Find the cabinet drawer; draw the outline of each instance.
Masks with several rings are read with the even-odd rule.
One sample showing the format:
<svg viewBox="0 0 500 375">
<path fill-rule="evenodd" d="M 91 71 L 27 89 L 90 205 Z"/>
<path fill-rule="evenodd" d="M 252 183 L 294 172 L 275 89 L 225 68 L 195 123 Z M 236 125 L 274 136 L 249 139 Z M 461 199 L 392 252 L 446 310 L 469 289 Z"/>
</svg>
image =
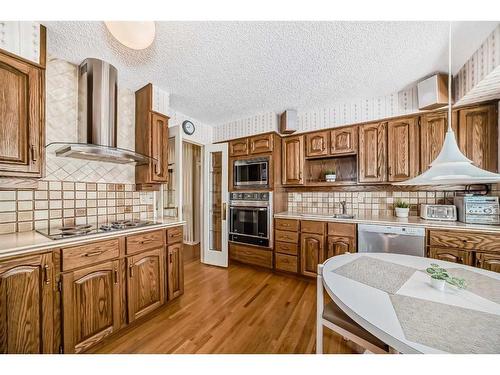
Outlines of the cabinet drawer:
<svg viewBox="0 0 500 375">
<path fill-rule="evenodd" d="M 275 244 L 275 252 L 292 255 L 298 255 L 298 244 L 295 243 L 277 242 Z"/>
<path fill-rule="evenodd" d="M 314 221 L 301 221 L 301 232 L 304 233 L 321 234 L 321 235 L 325 234 L 325 231 L 326 223 L 322 222 Z"/>
<path fill-rule="evenodd" d="M 164 245 L 163 231 L 157 231 L 129 236 L 126 239 L 126 255 L 137 253 L 146 250 L 161 247 L 165 246 Z"/>
<path fill-rule="evenodd" d="M 297 232 L 291 232 L 287 231 L 275 230 L 275 240 L 278 241 L 286 242 L 291 243 L 298 243 L 299 239 L 299 233 Z"/>
<path fill-rule="evenodd" d="M 180 226 L 179 227 L 169 228 L 167 231 L 167 244 L 171 244 L 179 242 L 182 242 L 183 238 L 183 228 L 184 227 Z"/>
<path fill-rule="evenodd" d="M 62 249 L 62 271 L 66 271 L 95 264 L 118 257 L 119 255 L 119 239 L 113 239 L 105 241 L 96 242 L 79 246 L 76 246 Z"/>
<path fill-rule="evenodd" d="M 346 223 L 328 223 L 328 235 L 339 236 L 356 237 L 356 224 Z"/>
<path fill-rule="evenodd" d="M 430 231 L 429 240 L 430 246 L 447 247 L 458 248 L 470 250 L 476 250 L 495 251 L 500 252 L 500 234 L 492 234 L 472 232 L 436 231 Z"/>
<path fill-rule="evenodd" d="M 275 229 L 279 230 L 294 231 L 299 231 L 299 220 L 291 219 L 275 219 Z"/>
<path fill-rule="evenodd" d="M 297 256 L 287 255 L 276 253 L 275 256 L 275 262 L 276 260 L 275 266 L 277 270 L 279 270 L 296 273 L 298 272 L 297 261 Z"/>
</svg>

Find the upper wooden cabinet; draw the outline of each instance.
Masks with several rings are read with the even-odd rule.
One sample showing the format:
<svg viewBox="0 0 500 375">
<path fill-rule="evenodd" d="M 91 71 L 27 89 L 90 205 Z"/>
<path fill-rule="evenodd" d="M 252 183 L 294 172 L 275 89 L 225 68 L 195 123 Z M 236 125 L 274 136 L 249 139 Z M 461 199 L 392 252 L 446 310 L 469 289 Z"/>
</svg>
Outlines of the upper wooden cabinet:
<svg viewBox="0 0 500 375">
<path fill-rule="evenodd" d="M 321 156 L 325 156 L 329 154 L 330 135 L 328 131 L 318 132 L 314 133 L 306 134 L 306 156 L 308 157 Z"/>
<path fill-rule="evenodd" d="M 53 318 L 53 299 L 54 273 L 52 265 L 52 254 L 43 254 L 13 259 L 0 262 L 0 353 L 25 354 L 53 353 L 53 348 L 54 323 Z"/>
<path fill-rule="evenodd" d="M 458 136 L 460 149 L 477 166 L 488 171 L 497 172 L 498 168 L 498 133 L 497 126 L 498 116 L 497 105 L 492 104 L 488 105 L 479 106 L 468 109 L 463 109 L 459 111 L 459 122 L 458 126 L 459 132 Z"/>
<path fill-rule="evenodd" d="M 421 145 L 420 150 L 420 167 L 422 173 L 429 168 L 430 163 L 437 157 L 442 148 L 448 124 L 447 121 L 447 112 L 438 112 L 436 113 L 428 113 L 421 116 L 420 129 L 420 141 Z M 456 113 L 452 113 L 453 119 L 452 123 L 455 131 L 457 128 Z"/>
<path fill-rule="evenodd" d="M 247 138 L 244 138 L 235 140 L 229 142 L 229 156 L 232 157 L 241 156 L 245 156 L 249 154 L 249 139 Z"/>
<path fill-rule="evenodd" d="M 387 180 L 387 147 L 386 143 L 387 133 L 387 125 L 386 121 L 381 123 L 373 123 L 359 126 L 359 182 L 383 182 Z"/>
<path fill-rule="evenodd" d="M 283 185 L 302 185 L 304 182 L 303 176 L 304 160 L 304 137 L 302 135 L 298 136 L 287 137 L 282 139 L 282 181 Z"/>
<path fill-rule="evenodd" d="M 355 154 L 358 150 L 358 126 L 349 126 L 351 127 L 346 127 L 332 130 L 330 134 L 330 154 L 335 155 Z"/>
<path fill-rule="evenodd" d="M 388 136 L 388 181 L 392 182 L 406 180 L 416 176 L 419 172 L 419 146 L 418 117 L 411 117 L 388 122 L 387 128 Z"/>
<path fill-rule="evenodd" d="M 0 52 L 0 177 L 42 177 L 44 172 L 45 120 L 45 70 L 27 62 Z"/>
<path fill-rule="evenodd" d="M 169 117 L 152 110 L 153 102 L 153 86 L 149 84 L 135 92 L 136 105 L 135 112 L 135 151 L 152 158 L 148 164 L 136 166 L 136 183 L 140 189 L 150 184 L 157 184 L 166 183 L 168 179 L 168 123 Z"/>
<path fill-rule="evenodd" d="M 63 337 L 64 353 L 80 353 L 120 328 L 121 299 L 120 295 L 122 274 L 119 260 L 113 260 L 71 272 L 62 274 Z"/>
<path fill-rule="evenodd" d="M 271 152 L 273 151 L 274 141 L 273 143 L 274 138 L 273 133 L 268 133 L 270 134 L 266 134 L 250 137 L 249 140 L 249 154 L 257 154 Z"/>
</svg>

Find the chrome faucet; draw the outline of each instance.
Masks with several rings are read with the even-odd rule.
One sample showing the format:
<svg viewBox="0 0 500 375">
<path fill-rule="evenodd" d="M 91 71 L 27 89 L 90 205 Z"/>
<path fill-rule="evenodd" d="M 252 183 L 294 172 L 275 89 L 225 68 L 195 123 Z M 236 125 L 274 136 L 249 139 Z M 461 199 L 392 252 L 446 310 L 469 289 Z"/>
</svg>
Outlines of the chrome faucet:
<svg viewBox="0 0 500 375">
<path fill-rule="evenodd" d="M 342 208 L 342 213 L 344 216 L 347 212 L 346 211 L 346 201 L 344 200 L 345 201 L 340 201 L 340 204 Z"/>
</svg>

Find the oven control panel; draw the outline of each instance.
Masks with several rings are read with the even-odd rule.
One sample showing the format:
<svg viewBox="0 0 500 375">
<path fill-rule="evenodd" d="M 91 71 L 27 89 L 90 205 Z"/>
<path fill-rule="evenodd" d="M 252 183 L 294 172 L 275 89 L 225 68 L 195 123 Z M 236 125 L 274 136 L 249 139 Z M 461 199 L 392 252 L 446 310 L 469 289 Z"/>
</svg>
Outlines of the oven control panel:
<svg viewBox="0 0 500 375">
<path fill-rule="evenodd" d="M 230 200 L 233 201 L 268 201 L 269 199 L 269 192 L 232 192 L 234 193 L 230 193 Z"/>
</svg>

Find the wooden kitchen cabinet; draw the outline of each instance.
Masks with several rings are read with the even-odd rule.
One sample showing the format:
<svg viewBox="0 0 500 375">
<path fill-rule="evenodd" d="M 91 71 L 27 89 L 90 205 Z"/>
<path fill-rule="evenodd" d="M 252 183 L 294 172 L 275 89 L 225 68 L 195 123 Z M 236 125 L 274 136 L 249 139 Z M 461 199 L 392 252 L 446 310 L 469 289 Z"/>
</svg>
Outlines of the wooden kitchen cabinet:
<svg viewBox="0 0 500 375">
<path fill-rule="evenodd" d="M 53 339 L 54 331 L 53 302 L 54 273 L 51 253 L 45 254 L 17 258 L 0 262 L 0 353 L 25 354 L 53 353 Z"/>
<path fill-rule="evenodd" d="M 149 84 L 135 92 L 136 103 L 135 114 L 135 151 L 152 159 L 146 164 L 140 165 L 136 165 L 136 182 L 138 190 L 158 190 L 160 184 L 168 182 L 168 123 L 169 117 L 152 110 L 153 106 L 153 86 Z"/>
<path fill-rule="evenodd" d="M 429 247 L 429 257 L 432 258 L 450 262 L 468 265 L 472 265 L 470 254 L 467 250 L 464 250 L 452 248 L 443 248 Z"/>
<path fill-rule="evenodd" d="M 478 167 L 492 172 L 497 172 L 498 168 L 498 132 L 497 127 L 498 113 L 496 104 L 489 104 L 460 110 L 458 116 L 459 121 L 458 126 L 458 140 L 461 151 Z"/>
<path fill-rule="evenodd" d="M 165 261 L 164 247 L 156 248 L 127 258 L 127 267 L 128 273 L 127 292 L 128 314 L 129 323 L 152 311 L 161 306 L 164 302 L 165 269 L 164 265 Z"/>
<path fill-rule="evenodd" d="M 0 95 L 1 99 L 0 112 L 0 177 L 17 177 L 24 178 L 29 177 L 38 178 L 44 175 L 45 146 L 45 70 L 22 60 L 0 52 Z"/>
<path fill-rule="evenodd" d="M 235 140 L 229 142 L 229 156 L 232 157 L 241 156 L 245 156 L 249 154 L 249 139 L 247 138 L 243 138 Z"/>
<path fill-rule="evenodd" d="M 122 270 L 119 260 L 114 260 L 62 274 L 62 296 L 64 353 L 79 353 L 100 341 L 120 328 L 121 323 L 121 290 Z"/>
<path fill-rule="evenodd" d="M 305 138 L 306 140 L 306 157 L 323 156 L 327 156 L 329 153 L 330 136 L 329 131 L 321 131 L 323 132 L 318 132 L 307 134 Z"/>
<path fill-rule="evenodd" d="M 387 132 L 387 125 L 386 121 L 381 123 L 373 123 L 359 126 L 359 171 L 358 169 L 359 176 L 358 180 L 363 183 L 374 182 L 383 182 L 387 181 L 387 146 L 386 142 Z"/>
<path fill-rule="evenodd" d="M 420 162 L 419 157 L 419 142 L 418 117 L 411 117 L 387 122 L 387 127 L 388 145 L 387 143 L 388 169 L 388 181 L 393 182 L 406 180 L 415 177 L 419 172 L 419 166 Z"/>
<path fill-rule="evenodd" d="M 304 162 L 304 137 L 302 135 L 298 136 L 287 137 L 282 139 L 282 181 L 283 185 L 302 185 L 304 182 L 303 176 Z"/>
<path fill-rule="evenodd" d="M 475 266 L 484 269 L 495 272 L 500 272 L 500 252 L 494 253 L 484 253 L 480 252 L 476 253 L 475 260 Z"/>
<path fill-rule="evenodd" d="M 448 116 L 446 112 L 437 112 L 435 113 L 428 113 L 421 116 L 420 121 L 420 169 L 422 173 L 429 168 L 430 163 L 437 157 L 442 148 L 448 124 L 447 121 Z M 457 130 L 456 112 L 453 112 L 452 126 L 455 131 Z"/>
<path fill-rule="evenodd" d="M 327 242 L 327 247 L 324 261 L 325 260 L 332 257 L 337 255 L 341 255 L 347 253 L 352 253 L 356 252 L 355 239 L 351 237 L 335 236 L 329 236 Z"/>
<path fill-rule="evenodd" d="M 183 260 L 183 243 L 176 243 L 168 246 L 167 251 L 167 273 L 168 299 L 171 300 L 178 297 L 183 294 L 184 290 L 184 283 Z"/>
<path fill-rule="evenodd" d="M 271 132 L 267 134 L 265 134 L 254 136 L 249 138 L 249 153 L 253 155 L 254 154 L 258 154 L 272 152 L 274 148 L 274 136 Z"/>
<path fill-rule="evenodd" d="M 314 234 L 306 233 L 301 233 L 301 247 L 300 270 L 302 275 L 315 277 L 317 274 L 317 265 L 323 262 L 324 256 L 324 245 L 325 239 L 323 235 Z"/>
<path fill-rule="evenodd" d="M 330 134 L 330 155 L 342 155 L 353 154 L 357 153 L 358 149 L 358 126 L 351 126 L 332 130 Z"/>
</svg>

